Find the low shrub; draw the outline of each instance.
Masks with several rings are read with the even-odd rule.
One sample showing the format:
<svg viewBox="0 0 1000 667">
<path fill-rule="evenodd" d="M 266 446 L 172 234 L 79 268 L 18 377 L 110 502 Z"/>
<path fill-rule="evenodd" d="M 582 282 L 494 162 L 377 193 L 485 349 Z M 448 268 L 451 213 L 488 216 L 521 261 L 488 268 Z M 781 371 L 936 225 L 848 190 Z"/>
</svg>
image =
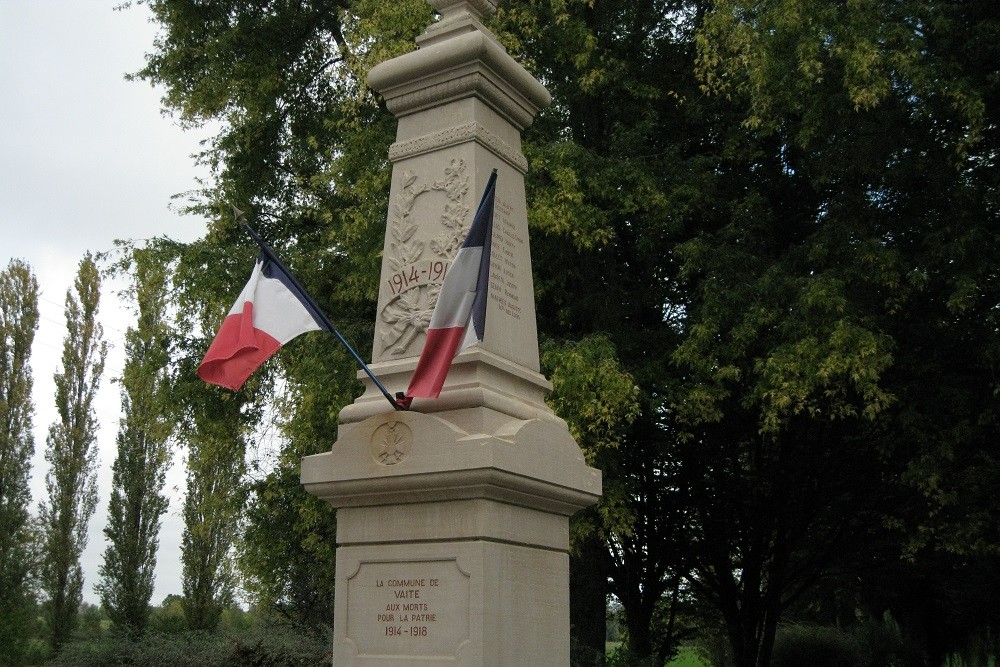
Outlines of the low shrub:
<svg viewBox="0 0 1000 667">
<path fill-rule="evenodd" d="M 789 625 L 780 628 L 776 636 L 771 663 L 771 667 L 801 667 L 805 665 L 812 667 L 865 667 L 867 660 L 867 652 L 859 638 L 829 626 L 801 625 Z"/>
<path fill-rule="evenodd" d="M 193 632 L 164 634 L 152 633 L 135 642 L 123 637 L 107 637 L 98 641 L 69 643 L 49 665 L 53 667 L 308 667 L 330 666 L 332 639 L 329 635 L 318 636 L 283 628 L 272 627 L 259 629 L 240 635 L 213 634 Z"/>
</svg>

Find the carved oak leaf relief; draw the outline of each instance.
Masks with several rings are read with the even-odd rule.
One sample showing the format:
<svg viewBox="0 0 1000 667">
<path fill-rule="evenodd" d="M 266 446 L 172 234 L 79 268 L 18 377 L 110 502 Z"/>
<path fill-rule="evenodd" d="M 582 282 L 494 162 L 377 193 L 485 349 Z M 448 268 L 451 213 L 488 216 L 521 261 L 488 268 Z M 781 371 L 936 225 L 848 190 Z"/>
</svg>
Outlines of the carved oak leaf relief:
<svg viewBox="0 0 1000 667">
<path fill-rule="evenodd" d="M 458 161 L 458 166 L 453 162 L 451 167 L 445 169 L 446 177 L 444 181 L 435 182 L 434 189 L 444 190 L 447 197 L 447 201 L 441 219 L 442 224 L 446 227 L 446 231 L 431 241 L 431 249 L 440 256 L 450 259 L 456 254 L 466 235 L 466 222 L 469 210 L 466 200 L 468 189 L 468 181 L 464 174 L 464 161 Z"/>
<path fill-rule="evenodd" d="M 444 178 L 430 184 L 418 182 L 418 176 L 408 169 L 401 174 L 402 186 L 390 209 L 388 254 L 386 260 L 393 273 L 410 270 L 421 260 L 428 245 L 435 255 L 449 261 L 454 257 L 466 235 L 469 207 L 466 200 L 469 188 L 465 160 L 455 159 L 444 170 Z M 419 282 L 392 297 L 380 311 L 379 344 L 383 353 L 388 349 L 392 355 L 404 355 L 419 334 L 426 331 L 440 290 L 440 282 Z M 417 234 L 421 226 L 412 219 L 413 208 L 419 196 L 432 191 L 443 192 L 447 199 L 440 219 L 445 231 L 434 236 L 428 244 Z"/>
</svg>

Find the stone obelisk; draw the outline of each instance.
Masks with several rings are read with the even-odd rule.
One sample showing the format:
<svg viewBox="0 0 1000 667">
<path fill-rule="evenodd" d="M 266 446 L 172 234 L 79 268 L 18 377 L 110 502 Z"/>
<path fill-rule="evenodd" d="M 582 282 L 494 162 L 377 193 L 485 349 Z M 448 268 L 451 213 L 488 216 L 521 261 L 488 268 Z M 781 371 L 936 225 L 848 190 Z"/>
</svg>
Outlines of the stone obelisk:
<svg viewBox="0 0 1000 667">
<path fill-rule="evenodd" d="M 307 490 L 338 508 L 334 657 L 336 667 L 359 665 L 569 665 L 568 520 L 573 513 L 597 501 L 601 491 L 601 473 L 587 466 L 566 425 L 543 402 L 550 385 L 540 373 L 523 177 L 528 165 L 521 151 L 520 133 L 551 100 L 545 88 L 512 59 L 480 20 L 495 9 L 497 0 L 429 0 L 441 16 L 418 40 L 418 50 L 374 67 L 368 78 L 398 120 L 397 140 L 389 150 L 393 168 L 377 314 L 372 368 L 389 391 L 404 391 L 415 368 L 438 291 L 464 238 L 491 170 L 498 169 L 485 340 L 457 355 L 439 399 L 415 400 L 410 411 L 395 412 L 365 375 L 366 392 L 340 413 L 339 437 L 329 453 L 304 458 L 301 478 Z"/>
</svg>

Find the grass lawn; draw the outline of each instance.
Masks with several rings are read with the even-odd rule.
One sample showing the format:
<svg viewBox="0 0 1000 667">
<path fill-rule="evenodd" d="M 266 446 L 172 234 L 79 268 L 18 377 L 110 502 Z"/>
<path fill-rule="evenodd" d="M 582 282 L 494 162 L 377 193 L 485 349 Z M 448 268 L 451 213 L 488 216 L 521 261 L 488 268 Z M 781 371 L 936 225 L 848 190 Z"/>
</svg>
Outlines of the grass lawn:
<svg viewBox="0 0 1000 667">
<path fill-rule="evenodd" d="M 943 667 L 969 667 L 969 663 L 966 663 L 960 656 L 952 654 L 948 656 L 942 666 Z M 988 656 L 985 667 L 997 667 L 997 656 Z"/>
<path fill-rule="evenodd" d="M 712 667 L 709 663 L 705 661 L 701 658 L 693 647 L 681 647 L 676 657 L 665 665 L 665 667 Z M 609 655 L 620 646 L 621 642 L 607 642 L 606 647 L 607 654 Z"/>
<path fill-rule="evenodd" d="M 668 667 L 709 667 L 711 666 L 700 657 L 694 648 L 686 647 L 681 647 L 676 657 L 665 666 Z"/>
<path fill-rule="evenodd" d="M 701 658 L 695 648 L 691 647 L 681 647 L 676 657 L 665 665 L 665 667 L 713 667 L 707 662 Z M 952 655 L 947 657 L 941 667 L 971 667 L 957 655 Z M 998 661 L 997 656 L 989 656 L 984 667 L 1000 667 L 1000 661 Z M 608 654 L 620 646 L 620 642 L 608 642 L 606 646 Z"/>
</svg>

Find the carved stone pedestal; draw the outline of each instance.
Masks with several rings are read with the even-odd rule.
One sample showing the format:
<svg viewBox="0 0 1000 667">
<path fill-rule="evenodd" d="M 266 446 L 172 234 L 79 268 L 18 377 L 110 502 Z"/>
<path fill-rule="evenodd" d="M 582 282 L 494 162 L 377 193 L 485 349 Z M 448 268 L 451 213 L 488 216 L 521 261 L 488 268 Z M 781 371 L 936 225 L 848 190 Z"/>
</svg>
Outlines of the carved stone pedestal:
<svg viewBox="0 0 1000 667">
<path fill-rule="evenodd" d="M 600 491 L 600 474 L 585 466 L 577 446 L 558 422 L 539 420 L 510 421 L 507 429 L 491 434 L 469 434 L 437 416 L 409 412 L 384 414 L 344 427 L 332 453 L 306 458 L 302 474 L 307 490 L 339 507 L 334 662 L 339 667 L 350 665 L 569 665 L 568 516 L 595 501 Z"/>
</svg>

